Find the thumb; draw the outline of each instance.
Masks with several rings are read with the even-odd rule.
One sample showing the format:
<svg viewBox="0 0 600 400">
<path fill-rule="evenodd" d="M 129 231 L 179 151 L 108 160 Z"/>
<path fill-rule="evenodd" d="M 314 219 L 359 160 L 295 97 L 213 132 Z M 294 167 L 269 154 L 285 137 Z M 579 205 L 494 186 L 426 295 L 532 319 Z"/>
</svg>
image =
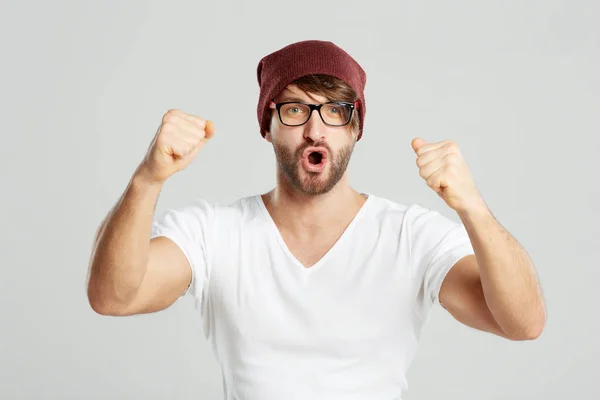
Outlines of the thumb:
<svg viewBox="0 0 600 400">
<path fill-rule="evenodd" d="M 212 138 L 213 137 L 215 132 L 215 128 L 214 123 L 210 120 L 209 119 L 206 123 L 205 128 L 205 138 L 208 139 Z"/>
<path fill-rule="evenodd" d="M 427 143 L 426 141 L 420 138 L 416 138 L 412 140 L 411 145 L 414 151 L 416 152 L 418 149 L 419 148 Z"/>
</svg>

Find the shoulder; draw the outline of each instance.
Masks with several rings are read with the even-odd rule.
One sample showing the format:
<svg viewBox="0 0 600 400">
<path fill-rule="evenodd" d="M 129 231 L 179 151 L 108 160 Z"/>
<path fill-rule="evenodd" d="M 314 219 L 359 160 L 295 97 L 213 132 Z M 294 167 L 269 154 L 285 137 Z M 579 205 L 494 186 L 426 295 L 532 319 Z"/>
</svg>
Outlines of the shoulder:
<svg viewBox="0 0 600 400">
<path fill-rule="evenodd" d="M 213 202 L 212 207 L 215 218 L 222 219 L 228 219 L 243 220 L 248 218 L 252 218 L 262 213 L 262 201 L 259 194 L 240 197 L 232 201 L 227 201 Z"/>
<path fill-rule="evenodd" d="M 232 229 L 255 219 L 263 213 L 260 195 L 256 194 L 238 198 L 233 200 L 208 200 L 204 198 L 197 198 L 180 208 L 179 211 L 194 221 L 201 221 L 214 227 L 219 227 L 227 229 Z"/>
<path fill-rule="evenodd" d="M 257 211 L 257 195 L 251 195 L 253 196 L 242 197 L 232 201 L 210 200 L 201 197 L 195 198 L 182 205 L 171 207 L 162 212 L 163 215 L 173 213 L 185 214 L 189 216 L 197 216 L 205 214 L 217 215 L 218 214 L 240 214 Z"/>
<path fill-rule="evenodd" d="M 426 208 L 418 204 L 414 203 L 401 202 L 370 194 L 369 196 L 370 206 L 370 212 L 376 217 L 381 220 L 406 223 L 408 221 L 413 220 L 425 215 L 432 215 L 435 211 Z"/>
<path fill-rule="evenodd" d="M 417 203 L 404 203 L 372 195 L 370 195 L 371 206 L 370 210 L 374 218 L 382 224 L 398 227 L 404 234 L 413 235 L 423 235 L 439 233 L 455 228 L 462 225 L 450 217 L 435 209 L 426 207 Z"/>
<path fill-rule="evenodd" d="M 372 194 L 368 194 L 368 200 L 370 208 L 370 212 L 380 217 L 403 217 L 406 212 L 411 206 L 404 203 L 399 202 Z"/>
<path fill-rule="evenodd" d="M 249 219 L 255 219 L 256 215 L 260 213 L 260 204 L 257 195 L 239 198 L 233 201 L 223 201 L 209 200 L 205 198 L 195 198 L 182 205 L 170 207 L 160 212 L 156 212 L 152 222 L 153 237 L 169 233 L 176 232 L 192 237 L 211 235 L 218 231 L 237 229 Z"/>
</svg>

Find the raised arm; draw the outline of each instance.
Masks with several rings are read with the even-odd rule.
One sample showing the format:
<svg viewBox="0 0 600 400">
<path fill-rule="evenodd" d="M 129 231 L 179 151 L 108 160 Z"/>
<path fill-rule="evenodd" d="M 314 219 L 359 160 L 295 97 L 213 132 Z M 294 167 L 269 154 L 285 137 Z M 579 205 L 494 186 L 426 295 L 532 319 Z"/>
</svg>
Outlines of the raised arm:
<svg viewBox="0 0 600 400">
<path fill-rule="evenodd" d="M 440 303 L 459 321 L 473 328 L 494 333 L 505 338 L 516 340 L 529 340 L 537 338 L 543 331 L 546 320 L 545 302 L 534 265 L 523 247 L 497 221 L 483 200 L 473 180 L 468 167 L 457 145 L 451 141 L 428 143 L 418 138 L 412 141 L 412 146 L 417 155 L 417 164 L 421 176 L 434 191 L 457 213 L 466 229 L 474 254 L 464 257 L 448 272 L 439 294 Z"/>
<path fill-rule="evenodd" d="M 170 110 L 163 117 L 162 122 L 143 161 L 135 172 L 122 196 L 106 217 L 97 231 L 88 269 L 87 296 L 92 309 L 101 315 L 129 315 L 159 311 L 171 305 L 185 290 L 190 283 L 192 273 L 188 260 L 181 249 L 172 241 L 164 236 L 150 240 L 155 207 L 164 182 L 175 173 L 187 167 L 214 132 L 214 127 L 211 122 L 177 110 Z"/>
</svg>

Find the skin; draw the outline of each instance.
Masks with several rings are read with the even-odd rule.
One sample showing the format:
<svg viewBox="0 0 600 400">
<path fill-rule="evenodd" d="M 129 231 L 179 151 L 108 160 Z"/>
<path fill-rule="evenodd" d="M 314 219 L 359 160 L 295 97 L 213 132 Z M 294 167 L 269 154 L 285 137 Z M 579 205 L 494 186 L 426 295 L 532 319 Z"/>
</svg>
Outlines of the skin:
<svg viewBox="0 0 600 400">
<path fill-rule="evenodd" d="M 436 143 L 429 143 L 417 137 L 411 144 L 417 157 L 416 162 L 420 175 L 429 187 L 441 197 L 449 207 L 455 211 L 465 226 L 475 253 L 462 259 L 451 269 L 443 283 L 440 293 L 440 303 L 459 321 L 468 326 L 514 340 L 530 340 L 539 337 L 544 329 L 546 318 L 545 303 L 533 263 L 524 249 L 506 229 L 497 221 L 479 193 L 466 162 L 457 144 L 449 140 Z"/>
<path fill-rule="evenodd" d="M 308 122 L 302 126 L 292 127 L 282 125 L 274 112 L 270 128 L 265 137 L 273 146 L 278 164 L 275 189 L 262 196 L 265 204 L 288 246 L 297 259 L 307 267 L 316 263 L 334 244 L 367 199 L 349 186 L 347 167 L 357 136 L 357 132 L 350 132 L 349 126 L 333 127 L 324 124 L 317 112 L 313 112 Z M 309 146 L 322 145 L 328 148 L 330 154 L 325 170 L 317 175 L 307 171 L 301 166 L 299 156 L 288 157 Z M 275 98 L 275 102 L 298 100 L 310 103 L 322 103 L 328 100 L 323 97 L 306 93 L 291 84 Z"/>
<path fill-rule="evenodd" d="M 123 195 L 99 227 L 90 261 L 88 277 L 88 298 L 93 309 L 101 315 L 131 315 L 160 311 L 172 305 L 186 289 L 191 279 L 190 266 L 180 249 L 167 238 L 149 239 L 154 210 L 160 191 L 168 178 L 188 165 L 214 134 L 214 126 L 207 120 L 176 110 L 170 110 L 165 115 L 145 158 L 134 173 Z M 513 340 L 531 340 L 541 335 L 546 319 L 544 302 L 533 264 L 524 250 L 493 216 L 480 195 L 457 145 L 450 140 L 431 144 L 417 137 L 411 144 L 416 156 L 418 170 L 425 183 L 453 209 L 464 223 L 476 255 L 464 257 L 451 269 L 441 287 L 440 302 L 455 319 L 467 326 Z M 305 125 L 297 127 L 283 126 L 274 113 L 266 140 L 273 145 L 278 166 L 275 189 L 261 196 L 291 252 L 308 268 L 319 260 L 339 238 L 367 198 L 349 186 L 347 167 L 358 135 L 348 127 L 331 127 L 324 124 L 315 111 Z M 299 161 L 299 151 L 310 145 L 320 145 L 330 150 L 326 170 L 317 174 L 306 171 Z M 325 98 L 303 92 L 291 84 L 273 100 L 277 102 L 295 99 L 311 103 L 325 103 Z"/>
<path fill-rule="evenodd" d="M 155 312 L 166 308 L 173 304 L 189 285 L 192 277 L 189 263 L 177 245 L 170 240 L 162 237 L 150 240 L 151 226 L 155 208 L 159 195 L 166 180 L 175 173 L 187 167 L 215 133 L 214 125 L 210 121 L 176 110 L 169 110 L 164 116 L 145 157 L 133 174 L 124 193 L 102 222 L 97 232 L 89 263 L 87 285 L 88 300 L 93 310 L 102 315 L 122 316 Z"/>
</svg>

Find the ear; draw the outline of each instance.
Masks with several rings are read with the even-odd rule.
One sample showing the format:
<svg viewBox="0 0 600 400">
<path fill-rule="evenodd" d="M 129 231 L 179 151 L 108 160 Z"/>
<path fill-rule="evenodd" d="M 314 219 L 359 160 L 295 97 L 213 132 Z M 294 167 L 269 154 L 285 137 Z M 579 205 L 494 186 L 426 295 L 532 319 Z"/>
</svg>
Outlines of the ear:
<svg viewBox="0 0 600 400">
<path fill-rule="evenodd" d="M 272 140 L 271 136 L 270 131 L 265 131 L 265 137 L 264 137 L 270 144 L 272 141 Z"/>
<path fill-rule="evenodd" d="M 358 141 L 358 137 L 359 131 L 358 129 L 354 129 L 350 128 L 349 131 L 355 143 Z"/>
</svg>

